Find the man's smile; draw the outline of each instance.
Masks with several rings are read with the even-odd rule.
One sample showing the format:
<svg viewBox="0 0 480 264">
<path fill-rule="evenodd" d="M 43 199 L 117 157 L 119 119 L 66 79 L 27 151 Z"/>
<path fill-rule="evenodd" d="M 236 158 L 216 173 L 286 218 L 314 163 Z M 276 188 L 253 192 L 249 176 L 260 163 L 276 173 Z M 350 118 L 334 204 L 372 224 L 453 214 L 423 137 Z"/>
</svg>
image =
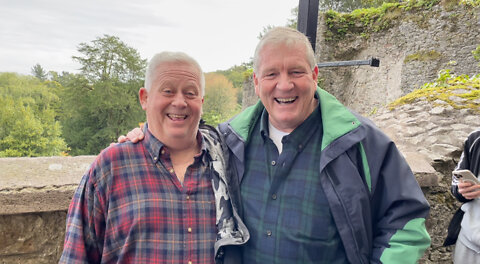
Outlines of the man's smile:
<svg viewBox="0 0 480 264">
<path fill-rule="evenodd" d="M 168 116 L 171 120 L 176 121 L 181 120 L 185 120 L 188 116 L 189 115 L 173 114 L 167 114 L 167 118 Z"/>
<path fill-rule="evenodd" d="M 275 101 L 280 104 L 290 104 L 294 102 L 295 102 L 298 97 L 299 96 L 294 96 L 296 97 L 284 98 L 274 98 Z"/>
</svg>

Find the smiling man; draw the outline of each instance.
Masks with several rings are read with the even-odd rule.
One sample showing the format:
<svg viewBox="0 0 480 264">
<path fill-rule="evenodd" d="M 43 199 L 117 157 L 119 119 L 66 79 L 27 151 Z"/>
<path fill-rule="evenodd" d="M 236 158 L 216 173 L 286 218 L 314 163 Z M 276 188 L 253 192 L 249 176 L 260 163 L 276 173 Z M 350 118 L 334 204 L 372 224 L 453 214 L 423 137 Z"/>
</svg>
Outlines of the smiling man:
<svg viewBox="0 0 480 264">
<path fill-rule="evenodd" d="M 230 165 L 234 170 L 239 183 L 241 215 L 250 232 L 251 238 L 242 248 L 243 263 L 416 263 L 431 242 L 424 224 L 429 211 L 429 206 L 408 165 L 391 140 L 387 137 L 368 120 L 350 111 L 331 95 L 317 87 L 318 69 L 310 42 L 302 33 L 290 28 L 279 27 L 267 32 L 257 46 L 254 57 L 254 76 L 255 92 L 260 98 L 259 102 L 218 127 L 230 151 Z"/>
<path fill-rule="evenodd" d="M 429 206 L 411 170 L 394 143 L 369 120 L 349 110 L 331 95 L 317 86 L 318 69 L 310 42 L 301 32 L 290 28 L 278 27 L 269 31 L 258 44 L 254 56 L 254 81 L 256 94 L 260 97 L 260 101 L 225 123 L 219 125 L 219 130 L 225 141 L 229 151 L 226 156 L 230 169 L 235 175 L 229 176 L 231 199 L 234 208 L 240 208 L 239 212 L 250 232 L 250 240 L 240 247 L 234 247 L 225 253 L 223 257 L 230 259 L 233 253 L 239 254 L 244 264 L 277 263 L 400 263 L 417 263 L 431 242 L 425 227 L 425 221 L 429 211 Z M 129 139 L 135 141 L 142 138 L 138 129 L 127 133 Z"/>
<path fill-rule="evenodd" d="M 199 128 L 204 92 L 204 75 L 198 63 L 186 54 L 179 52 L 164 52 L 153 56 L 146 73 L 145 87 L 139 90 L 140 103 L 146 112 L 147 122 L 144 128 L 145 139 L 139 144 L 126 143 L 114 145 L 102 151 L 83 178 L 75 193 L 68 212 L 66 237 L 60 263 L 197 263 L 210 264 L 215 262 L 215 255 L 220 246 L 243 244 L 248 238 L 248 232 L 229 202 L 223 150 L 219 136 L 214 129 Z"/>
</svg>

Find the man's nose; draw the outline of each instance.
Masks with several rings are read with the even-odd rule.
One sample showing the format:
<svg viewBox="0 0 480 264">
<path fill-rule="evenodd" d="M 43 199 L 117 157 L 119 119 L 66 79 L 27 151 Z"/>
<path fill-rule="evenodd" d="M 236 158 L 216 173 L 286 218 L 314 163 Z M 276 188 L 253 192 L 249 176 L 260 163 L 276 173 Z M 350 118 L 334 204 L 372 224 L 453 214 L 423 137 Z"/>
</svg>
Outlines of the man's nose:
<svg viewBox="0 0 480 264">
<path fill-rule="evenodd" d="M 280 89 L 285 90 L 289 90 L 293 88 L 293 83 L 288 75 L 289 74 L 281 74 L 279 77 L 277 84 L 277 88 Z"/>
<path fill-rule="evenodd" d="M 178 107 L 186 107 L 187 105 L 186 99 L 184 95 L 181 93 L 177 93 L 173 99 L 172 104 L 173 106 Z"/>
</svg>

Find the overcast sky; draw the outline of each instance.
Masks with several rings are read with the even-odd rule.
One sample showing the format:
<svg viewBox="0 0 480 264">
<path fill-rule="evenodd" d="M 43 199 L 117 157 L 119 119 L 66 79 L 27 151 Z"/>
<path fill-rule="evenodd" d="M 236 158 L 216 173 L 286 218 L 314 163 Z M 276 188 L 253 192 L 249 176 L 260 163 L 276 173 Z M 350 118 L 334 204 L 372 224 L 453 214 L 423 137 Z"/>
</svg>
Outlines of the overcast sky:
<svg viewBox="0 0 480 264">
<path fill-rule="evenodd" d="M 117 36 L 129 46 L 137 50 L 143 58 L 150 59 L 155 53 L 166 50 L 175 51 L 184 51 L 198 60 L 205 72 L 227 69 L 232 66 L 247 62 L 253 55 L 254 49 L 258 41 L 257 37 L 266 25 L 284 26 L 292 16 L 291 9 L 299 5 L 297 0 L 117 0 L 0 0 L 0 72 L 15 72 L 30 75 L 32 66 L 38 63 L 46 70 L 76 72 L 80 66 L 70 58 L 78 54 L 77 48 L 80 43 L 89 42 L 105 34 Z"/>
</svg>

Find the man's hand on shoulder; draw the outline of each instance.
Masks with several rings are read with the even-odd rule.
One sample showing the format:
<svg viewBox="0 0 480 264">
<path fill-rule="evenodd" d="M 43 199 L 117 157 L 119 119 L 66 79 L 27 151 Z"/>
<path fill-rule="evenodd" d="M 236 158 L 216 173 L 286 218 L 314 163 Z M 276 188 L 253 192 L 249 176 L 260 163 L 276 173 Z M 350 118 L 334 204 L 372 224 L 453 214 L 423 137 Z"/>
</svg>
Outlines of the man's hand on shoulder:
<svg viewBox="0 0 480 264">
<path fill-rule="evenodd" d="M 131 141 L 132 143 L 136 143 L 144 139 L 144 134 L 141 128 L 142 127 L 138 127 L 133 129 L 129 132 L 128 132 L 126 136 L 124 135 L 119 136 L 118 139 L 118 143 L 122 143 L 127 141 Z M 114 144 L 113 142 L 112 144 Z M 143 128 L 143 125 L 142 126 Z"/>
</svg>

